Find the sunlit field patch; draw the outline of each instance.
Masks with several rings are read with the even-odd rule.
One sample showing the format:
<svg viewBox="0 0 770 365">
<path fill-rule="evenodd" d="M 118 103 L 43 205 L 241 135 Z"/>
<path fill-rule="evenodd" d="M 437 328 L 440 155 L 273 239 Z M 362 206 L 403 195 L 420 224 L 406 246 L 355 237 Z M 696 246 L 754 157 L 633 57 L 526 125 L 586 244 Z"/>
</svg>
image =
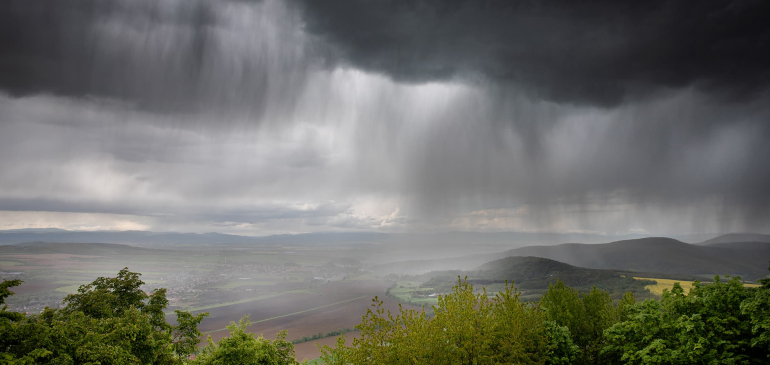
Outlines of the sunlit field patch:
<svg viewBox="0 0 770 365">
<path fill-rule="evenodd" d="M 689 292 L 692 287 L 693 281 L 674 280 L 670 279 L 650 278 L 634 277 L 634 279 L 641 280 L 652 280 L 658 283 L 654 285 L 648 285 L 644 287 L 650 291 L 650 292 L 658 296 L 662 295 L 663 291 L 667 289 L 670 291 L 673 287 L 675 283 L 679 282 L 683 289 L 685 293 L 689 293 Z M 743 286 L 750 287 L 757 287 L 760 285 L 754 284 L 748 284 L 748 283 Z M 705 284 L 706 282 L 700 282 Z"/>
</svg>

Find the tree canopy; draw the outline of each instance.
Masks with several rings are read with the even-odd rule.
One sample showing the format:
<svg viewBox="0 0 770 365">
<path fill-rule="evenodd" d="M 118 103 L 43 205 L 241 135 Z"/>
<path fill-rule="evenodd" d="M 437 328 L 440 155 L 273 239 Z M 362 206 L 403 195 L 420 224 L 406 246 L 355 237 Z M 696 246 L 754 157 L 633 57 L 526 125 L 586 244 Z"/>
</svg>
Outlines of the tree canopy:
<svg viewBox="0 0 770 365">
<path fill-rule="evenodd" d="M 553 284 L 538 303 L 522 303 L 519 292 L 511 286 L 492 297 L 484 292 L 474 294 L 473 285 L 461 279 L 451 293 L 440 297 L 432 317 L 424 312 L 400 308 L 397 314 L 385 310 L 376 298 L 358 327 L 362 335 L 347 346 L 343 335 L 334 347 L 323 347 L 322 360 L 331 365 L 366 364 L 610 364 L 767 364 L 770 359 L 770 279 L 763 279 L 759 288 L 747 288 L 737 276 L 725 282 L 716 277 L 713 283 L 703 284 L 696 282 L 687 295 L 678 283 L 658 300 L 652 298 L 638 303 L 630 292 L 614 303 L 608 293 L 595 288 L 583 294 L 559 281 Z"/>
<path fill-rule="evenodd" d="M 90 284 L 80 286 L 78 293 L 66 296 L 63 309 L 46 308 L 42 313 L 28 316 L 18 313 L 0 318 L 0 358 L 4 363 L 19 364 L 182 364 L 190 354 L 196 351 L 201 333 L 196 328 L 207 314 L 192 315 L 188 312 L 177 311 L 177 324 L 173 326 L 166 322 L 164 311 L 168 303 L 165 289 L 156 289 L 149 295 L 139 288 L 145 283 L 140 280 L 140 274 L 132 272 L 125 268 L 114 278 L 100 277 Z M 6 288 L 22 284 L 18 280 L 4 282 L 1 287 L 3 299 L 10 294 Z M 8 313 L 4 306 L 3 313 Z"/>
</svg>

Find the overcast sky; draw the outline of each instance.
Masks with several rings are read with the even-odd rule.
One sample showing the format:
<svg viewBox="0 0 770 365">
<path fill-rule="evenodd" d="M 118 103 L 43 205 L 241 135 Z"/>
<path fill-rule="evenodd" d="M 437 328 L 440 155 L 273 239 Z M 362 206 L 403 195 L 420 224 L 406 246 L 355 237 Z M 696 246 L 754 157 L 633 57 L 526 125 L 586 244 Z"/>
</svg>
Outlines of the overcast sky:
<svg viewBox="0 0 770 365">
<path fill-rule="evenodd" d="M 258 235 L 326 231 L 524 231 L 663 234 L 743 231 L 770 232 L 770 1 L 572 1 L 305 0 L 5 0 L 0 11 L 0 228 L 130 229 Z"/>
</svg>

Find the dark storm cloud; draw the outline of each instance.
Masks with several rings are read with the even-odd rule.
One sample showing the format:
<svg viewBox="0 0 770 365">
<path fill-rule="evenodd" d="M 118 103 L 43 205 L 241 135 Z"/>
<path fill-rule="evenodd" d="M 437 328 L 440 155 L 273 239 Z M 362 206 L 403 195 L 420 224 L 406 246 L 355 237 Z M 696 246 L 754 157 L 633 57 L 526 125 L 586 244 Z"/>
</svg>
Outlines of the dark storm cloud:
<svg viewBox="0 0 770 365">
<path fill-rule="evenodd" d="M 770 160 L 769 129 L 770 106 L 761 100 L 736 105 L 712 103 L 710 98 L 697 92 L 685 91 L 652 101 L 631 103 L 611 109 L 576 107 L 548 107 L 523 103 L 517 105 L 517 123 L 535 127 L 536 134 L 521 134 L 515 125 L 481 123 L 477 121 L 493 119 L 496 114 L 475 113 L 470 110 L 495 110 L 485 105 L 461 104 L 452 106 L 442 123 L 424 135 L 405 163 L 409 185 L 403 190 L 414 192 L 414 208 L 423 210 L 422 216 L 456 215 L 460 211 L 482 206 L 503 208 L 525 203 L 547 208 L 552 205 L 613 206 L 615 201 L 642 206 L 679 207 L 705 200 L 717 200 L 726 218 L 741 212 L 761 227 L 767 219 L 770 206 L 770 170 L 766 168 Z M 539 148 L 533 152 L 523 138 L 537 138 Z M 544 212 L 542 221 L 547 222 L 555 217 Z M 547 127 L 540 124 L 540 119 L 547 120 Z"/>
<path fill-rule="evenodd" d="M 259 2 L 221 2 L 201 0 L 73 0 L 59 1 L 37 0 L 10 0 L 3 2 L 0 21 L 0 88 L 15 96 L 51 94 L 73 97 L 87 96 L 119 99 L 148 110 L 171 111 L 225 110 L 235 107 L 257 114 L 261 113 L 271 101 L 266 95 L 268 84 L 277 83 L 276 77 L 299 77 L 302 61 L 291 47 L 285 47 L 284 57 L 276 58 L 278 43 L 300 42 L 291 38 L 299 33 L 291 28 L 293 15 L 279 11 L 257 11 L 281 19 L 287 32 L 274 28 L 269 36 L 265 36 L 264 19 L 250 19 L 250 24 L 239 24 L 231 15 L 253 11 Z M 228 38 L 233 33 L 237 34 L 237 39 Z M 278 91 L 273 85 L 272 94 Z"/>
<path fill-rule="evenodd" d="M 330 1 L 296 0 L 304 11 L 307 30 L 337 47 L 339 56 L 354 66 L 387 74 L 398 80 L 414 82 L 481 76 L 490 82 L 508 82 L 517 85 L 534 97 L 559 102 L 612 106 L 632 98 L 642 97 L 663 88 L 680 88 L 692 85 L 730 100 L 741 100 L 758 96 L 767 91 L 770 81 L 770 2 L 758 0 L 716 1 L 627 1 L 605 0 L 594 1 L 426 0 L 346 0 Z"/>
<path fill-rule="evenodd" d="M 0 14 L 0 202 L 8 218 L 21 211 L 134 216 L 157 227 L 244 225 L 249 233 L 335 229 L 544 229 L 619 231 L 642 228 L 688 230 L 682 222 L 698 221 L 703 232 L 746 227 L 764 230 L 770 209 L 770 104 L 768 100 L 768 59 L 767 2 L 713 2 L 407 1 L 7 0 Z"/>
</svg>

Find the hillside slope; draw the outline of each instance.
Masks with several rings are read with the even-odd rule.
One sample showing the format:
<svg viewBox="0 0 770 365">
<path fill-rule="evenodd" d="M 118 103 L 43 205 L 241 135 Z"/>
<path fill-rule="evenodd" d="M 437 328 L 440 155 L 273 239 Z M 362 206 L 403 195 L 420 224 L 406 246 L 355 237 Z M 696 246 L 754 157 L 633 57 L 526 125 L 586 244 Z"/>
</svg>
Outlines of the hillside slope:
<svg viewBox="0 0 770 365">
<path fill-rule="evenodd" d="M 439 270 L 469 270 L 490 261 L 511 256 L 530 256 L 550 259 L 585 268 L 623 270 L 642 272 L 653 272 L 674 275 L 739 275 L 748 280 L 755 280 L 766 276 L 768 263 L 770 259 L 770 247 L 754 243 L 708 246 L 689 244 L 670 238 L 655 237 L 612 242 L 603 244 L 565 244 L 550 246 L 532 246 L 514 249 L 491 255 L 476 255 L 440 260 L 419 260 L 396 262 L 372 268 L 381 273 L 397 273 L 416 274 Z"/>
<path fill-rule="evenodd" d="M 13 245 L 0 245 L 0 255 L 5 254 L 53 254 L 57 253 L 91 255 L 100 256 L 107 255 L 134 254 L 157 254 L 171 252 L 167 250 L 155 249 L 151 249 L 119 244 L 95 243 L 61 243 L 39 242 L 26 242 Z"/>
<path fill-rule="evenodd" d="M 736 242 L 763 242 L 770 243 L 770 235 L 764 234 L 740 233 L 731 233 L 729 234 L 721 235 L 717 237 L 699 243 L 699 245 L 705 245 L 724 244 Z"/>
<path fill-rule="evenodd" d="M 752 280 L 763 277 L 767 274 L 767 265 L 770 258 L 770 252 L 762 249 L 739 249 L 693 245 L 672 239 L 657 237 L 620 241 L 597 245 L 569 244 L 546 247 L 527 247 L 506 251 L 503 256 L 538 256 L 564 262 L 577 266 L 599 269 L 615 269 L 676 274 L 701 275 L 739 275 L 747 279 Z"/>
<path fill-rule="evenodd" d="M 629 291 L 634 292 L 638 298 L 649 297 L 649 292 L 643 287 L 653 282 L 635 280 L 631 276 L 611 270 L 587 269 L 548 259 L 536 257 L 508 257 L 484 264 L 472 270 L 464 272 L 448 272 L 434 275 L 424 286 L 434 288 L 438 292 L 446 292 L 457 283 L 458 276 L 467 276 L 468 281 L 478 286 L 485 286 L 489 288 L 496 288 L 507 281 L 512 282 L 521 290 L 530 295 L 538 295 L 543 293 L 547 290 L 549 285 L 561 280 L 571 287 L 583 291 L 588 291 L 595 286 L 600 289 L 607 291 L 616 299 Z"/>
</svg>

